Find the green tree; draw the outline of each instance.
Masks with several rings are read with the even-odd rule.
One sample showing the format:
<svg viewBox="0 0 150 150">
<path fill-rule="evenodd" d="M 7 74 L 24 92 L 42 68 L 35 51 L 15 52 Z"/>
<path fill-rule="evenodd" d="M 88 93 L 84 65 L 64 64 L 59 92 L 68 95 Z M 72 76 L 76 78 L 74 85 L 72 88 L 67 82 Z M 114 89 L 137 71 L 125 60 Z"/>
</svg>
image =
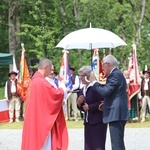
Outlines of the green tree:
<svg viewBox="0 0 150 150">
<path fill-rule="evenodd" d="M 51 59 L 55 66 L 57 71 L 59 71 L 62 54 L 62 48 L 54 48 L 62 38 L 69 33 L 76 30 L 89 27 L 91 22 L 93 28 L 101 28 L 112 31 L 123 39 L 128 45 L 123 47 L 123 46 L 111 49 L 111 53 L 116 56 L 120 63 L 120 68 L 126 69 L 128 65 L 128 58 L 132 50 L 132 44 L 135 43 L 137 44 L 137 52 L 140 69 L 144 69 L 145 64 L 150 68 L 149 55 L 149 47 L 150 37 L 149 33 L 150 23 L 150 1 L 142 0 L 104 0 L 106 1 L 94 0 L 48 0 L 2 0 L 0 3 L 0 52 L 8 52 L 11 50 L 15 51 L 17 65 L 19 63 L 21 52 L 20 44 L 24 42 L 26 51 L 28 63 L 29 67 L 31 64 L 31 60 L 38 60 L 43 57 L 47 57 Z M 91 51 L 85 50 L 78 49 L 74 50 L 69 50 L 69 57 L 70 65 L 74 67 L 78 70 L 81 66 L 86 65 L 90 65 L 91 61 Z M 3 70 L 0 74 L 1 78 L 0 86 L 4 85 L 8 72 L 8 66 L 0 66 L 0 69 Z M 11 23 L 7 21 L 10 19 L 16 19 L 13 25 L 13 36 L 15 37 L 11 44 L 9 41 L 10 33 Z M 103 49 L 100 49 L 100 57 L 103 58 Z M 105 49 L 106 54 L 110 53 L 110 48 Z M 11 18 L 9 12 L 13 12 L 14 18 Z"/>
</svg>

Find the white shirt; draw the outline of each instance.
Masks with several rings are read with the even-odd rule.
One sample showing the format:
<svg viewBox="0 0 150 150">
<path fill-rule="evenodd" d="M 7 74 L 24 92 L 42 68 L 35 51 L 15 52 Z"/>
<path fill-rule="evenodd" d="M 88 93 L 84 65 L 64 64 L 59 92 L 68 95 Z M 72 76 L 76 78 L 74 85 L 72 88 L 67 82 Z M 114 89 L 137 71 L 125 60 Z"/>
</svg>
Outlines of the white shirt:
<svg viewBox="0 0 150 150">
<path fill-rule="evenodd" d="M 80 84 L 79 80 L 79 76 L 77 74 L 75 77 L 75 83 L 73 85 L 72 90 L 71 88 L 72 91 L 78 89 Z M 71 76 L 73 76 L 72 74 Z"/>
<path fill-rule="evenodd" d="M 144 90 L 149 90 L 148 87 L 149 78 L 147 79 L 145 79 Z"/>
<path fill-rule="evenodd" d="M 16 93 L 16 89 L 15 80 L 11 80 L 12 84 L 11 85 L 11 93 Z M 7 86 L 7 82 L 9 81 L 6 81 L 5 88 L 5 98 L 8 99 Z"/>
<path fill-rule="evenodd" d="M 83 94 L 86 98 L 86 93 L 88 88 L 94 84 L 92 83 L 91 82 L 88 86 L 84 86 L 83 89 Z M 88 110 L 87 113 L 86 118 L 85 119 L 87 123 L 88 121 Z"/>
<path fill-rule="evenodd" d="M 11 80 L 12 84 L 11 85 L 11 93 L 16 93 L 16 88 L 15 81 L 13 80 Z"/>
<path fill-rule="evenodd" d="M 57 89 L 57 85 L 55 84 L 54 80 L 48 77 L 44 78 Z"/>
</svg>

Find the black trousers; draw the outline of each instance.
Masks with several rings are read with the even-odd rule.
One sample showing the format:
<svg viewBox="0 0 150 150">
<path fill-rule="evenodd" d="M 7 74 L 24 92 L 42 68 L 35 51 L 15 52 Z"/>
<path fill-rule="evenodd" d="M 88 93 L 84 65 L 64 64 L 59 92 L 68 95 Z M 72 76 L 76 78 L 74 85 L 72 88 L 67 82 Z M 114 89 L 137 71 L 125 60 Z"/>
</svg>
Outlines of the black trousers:
<svg viewBox="0 0 150 150">
<path fill-rule="evenodd" d="M 124 139 L 124 132 L 126 121 L 113 121 L 115 122 L 110 122 L 109 124 L 109 128 L 110 132 L 111 142 L 112 150 L 125 150 Z"/>
<path fill-rule="evenodd" d="M 24 102 L 21 102 L 20 113 L 20 118 L 23 118 L 23 108 Z"/>
</svg>

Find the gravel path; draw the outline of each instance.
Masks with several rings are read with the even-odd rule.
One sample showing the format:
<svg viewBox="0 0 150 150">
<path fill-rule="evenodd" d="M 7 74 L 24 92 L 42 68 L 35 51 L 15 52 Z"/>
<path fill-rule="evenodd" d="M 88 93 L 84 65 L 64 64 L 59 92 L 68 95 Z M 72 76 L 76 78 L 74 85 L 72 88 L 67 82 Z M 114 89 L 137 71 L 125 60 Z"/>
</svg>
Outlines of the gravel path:
<svg viewBox="0 0 150 150">
<path fill-rule="evenodd" d="M 126 128 L 125 133 L 125 140 L 126 150 L 150 150 L 150 128 Z M 20 150 L 21 142 L 21 138 L 22 130 L 12 129 L 11 130 L 1 129 L 0 132 L 0 150 Z M 69 129 L 69 150 L 83 150 L 83 129 Z M 110 145 L 110 143 L 109 132 L 107 133 L 106 150 L 111 150 Z"/>
</svg>

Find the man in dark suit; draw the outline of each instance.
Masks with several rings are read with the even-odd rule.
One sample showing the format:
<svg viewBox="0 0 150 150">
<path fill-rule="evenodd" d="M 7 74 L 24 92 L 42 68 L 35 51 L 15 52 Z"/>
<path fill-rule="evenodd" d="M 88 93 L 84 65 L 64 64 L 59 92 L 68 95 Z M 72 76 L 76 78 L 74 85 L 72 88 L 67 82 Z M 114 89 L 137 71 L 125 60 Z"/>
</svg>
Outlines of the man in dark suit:
<svg viewBox="0 0 150 150">
<path fill-rule="evenodd" d="M 93 88 L 96 92 L 101 94 L 104 98 L 103 113 L 103 122 L 105 123 L 109 123 L 109 125 L 111 141 L 112 150 L 125 150 L 124 139 L 124 131 L 126 123 L 128 120 L 129 119 L 128 114 L 127 95 L 126 90 L 126 81 L 123 74 L 121 72 L 117 67 L 118 62 L 116 58 L 115 57 L 111 55 L 107 55 L 107 56 L 103 58 L 103 62 L 102 66 L 105 73 L 107 77 L 106 84 L 104 85 L 101 84 L 96 81 L 96 78 L 94 74 L 92 73 L 90 77 L 90 81 L 93 82 Z M 101 107 L 101 105 L 99 109 L 103 109 Z"/>
</svg>

